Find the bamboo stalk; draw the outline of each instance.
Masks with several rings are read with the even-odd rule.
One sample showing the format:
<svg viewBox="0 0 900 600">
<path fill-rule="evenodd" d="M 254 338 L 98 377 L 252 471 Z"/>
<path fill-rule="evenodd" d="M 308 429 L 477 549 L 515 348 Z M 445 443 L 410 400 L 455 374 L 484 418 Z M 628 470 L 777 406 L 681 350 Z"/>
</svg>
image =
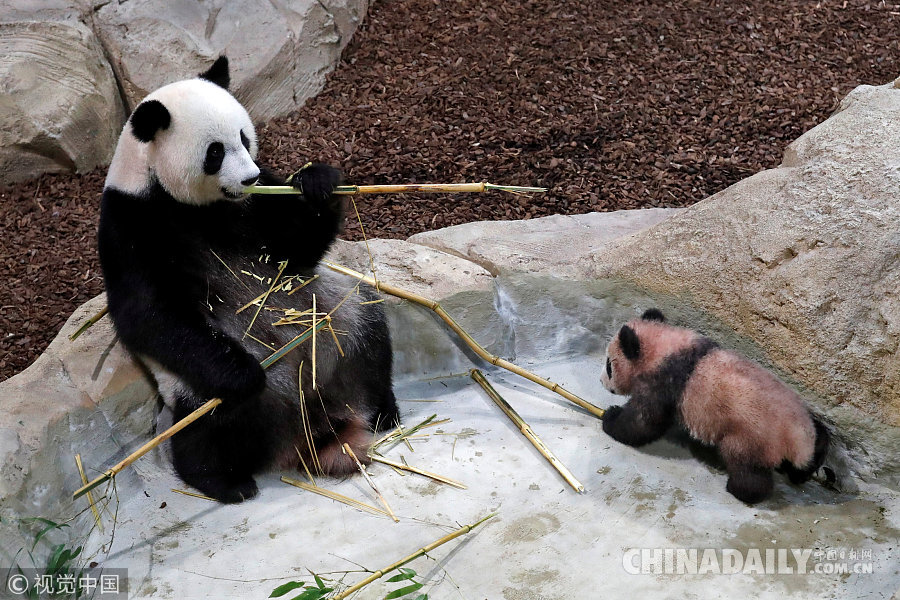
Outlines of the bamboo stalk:
<svg viewBox="0 0 900 600">
<path fill-rule="evenodd" d="M 369 458 L 374 461 L 390 466 L 396 469 L 407 471 L 430 478 L 437 481 L 462 489 L 468 489 L 466 485 L 456 480 L 430 472 L 402 463 L 397 462 L 374 454 L 368 454 Z"/>
<path fill-rule="evenodd" d="M 85 331 L 92 326 L 104 316 L 108 313 L 108 306 L 104 306 L 104 308 L 84 322 L 74 333 L 69 336 L 70 341 L 74 341 Z"/>
<path fill-rule="evenodd" d="M 274 353 L 261 362 L 262 368 L 267 368 L 282 358 L 299 345 L 311 337 L 313 329 L 312 327 L 296 337 Z M 316 322 L 316 329 L 320 329 L 326 326 L 330 321 L 330 317 L 326 317 Z"/>
<path fill-rule="evenodd" d="M 332 600 L 343 600 L 367 585 L 389 573 L 407 564 L 444 544 L 470 532 L 488 520 L 496 516 L 496 513 L 492 513 L 473 524 L 464 526 L 457 530 L 420 549 L 385 568 L 376 571 L 363 580 L 340 593 L 332 597 Z"/>
<path fill-rule="evenodd" d="M 546 444 L 535 434 L 531 428 L 509 403 L 499 395 L 478 369 L 472 369 L 470 373 L 472 378 L 482 387 L 491 398 L 512 421 L 518 427 L 520 431 L 578 493 L 583 493 L 586 489 L 575 477 L 556 457 Z"/>
<path fill-rule="evenodd" d="M 95 521 L 101 534 L 104 533 L 104 529 L 99 512 L 96 506 L 92 493 L 88 490 L 87 497 L 91 511 L 95 519 Z M 75 454 L 75 462 L 83 484 L 87 484 L 88 482 L 80 454 Z"/>
<path fill-rule="evenodd" d="M 378 499 L 386 509 L 389 515 L 395 522 L 399 522 L 399 520 L 396 516 L 387 502 L 371 478 L 366 471 L 365 468 L 356 456 L 349 444 L 345 443 L 342 445 L 344 451 L 356 463 L 359 470 L 376 495 Z"/>
<path fill-rule="evenodd" d="M 440 193 L 471 192 L 478 193 L 494 190 L 515 193 L 541 193 L 546 192 L 548 188 L 536 187 L 510 186 L 481 182 L 477 183 L 431 184 L 362 185 L 362 186 L 353 185 L 337 186 L 333 193 L 337 195 L 351 195 L 413 193 Z M 262 186 L 258 185 L 244 188 L 244 193 L 265 195 L 302 194 L 302 191 L 291 186 Z"/>
<path fill-rule="evenodd" d="M 357 279 L 368 284 L 385 293 L 425 306 L 437 314 L 479 357 L 492 364 L 503 368 L 523 377 L 552 391 L 589 412 L 599 418 L 603 418 L 604 410 L 586 401 L 566 390 L 556 383 L 551 382 L 514 364 L 488 352 L 466 332 L 456 322 L 441 306 L 438 302 L 380 281 L 376 281 L 370 277 L 349 268 L 327 261 L 321 262 L 333 270 Z"/>
<path fill-rule="evenodd" d="M 148 452 L 221 404 L 223 400 L 215 398 L 210 400 L 165 431 L 146 443 L 137 450 L 101 475 L 77 490 L 73 495 L 73 500 L 88 492 L 104 482 L 114 477 L 121 471 Z"/>
<path fill-rule="evenodd" d="M 281 476 L 281 481 L 304 490 L 312 492 L 347 505 L 376 515 L 389 516 L 387 512 L 370 505 L 360 502 L 354 499 L 321 487 L 311 485 L 287 477 Z"/>
</svg>

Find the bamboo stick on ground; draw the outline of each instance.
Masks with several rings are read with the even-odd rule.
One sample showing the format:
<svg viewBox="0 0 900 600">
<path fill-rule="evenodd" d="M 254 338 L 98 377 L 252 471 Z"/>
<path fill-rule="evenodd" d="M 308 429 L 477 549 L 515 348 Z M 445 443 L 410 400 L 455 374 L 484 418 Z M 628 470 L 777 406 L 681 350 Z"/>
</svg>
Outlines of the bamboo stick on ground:
<svg viewBox="0 0 900 600">
<path fill-rule="evenodd" d="M 523 434 L 578 493 L 583 493 L 586 489 L 565 466 L 557 458 L 545 443 L 535 434 L 531 428 L 509 403 L 499 395 L 478 369 L 471 369 L 471 376 L 486 392 L 491 398 L 515 424 Z"/>
<path fill-rule="evenodd" d="M 462 489 L 468 489 L 467 486 L 458 481 L 405 464 L 390 460 L 381 456 L 369 454 L 369 458 L 374 461 L 390 466 L 396 469 L 407 471 L 427 477 L 437 481 L 443 483 Z"/>
<path fill-rule="evenodd" d="M 123 460 L 89 483 L 78 489 L 73 495 L 73 500 L 93 489 L 102 483 L 114 477 L 121 471 L 148 452 L 221 404 L 222 400 L 218 398 L 213 398 L 165 431 L 146 443 Z"/>
<path fill-rule="evenodd" d="M 432 310 L 477 354 L 486 361 L 492 364 L 503 368 L 532 381 L 556 393 L 591 413 L 599 418 L 603 418 L 604 410 L 586 401 L 566 390 L 556 383 L 551 382 L 514 364 L 488 352 L 464 330 L 459 325 L 441 306 L 438 302 L 374 279 L 349 268 L 327 261 L 321 262 L 333 270 L 355 278 L 370 285 L 383 292 L 424 306 Z"/>
<path fill-rule="evenodd" d="M 376 496 L 385 508 L 390 516 L 395 522 L 399 522 L 399 520 L 396 516 L 387 502 L 375 484 L 366 471 L 365 468 L 356 456 L 349 444 L 344 443 L 342 448 L 355 463 L 366 481 L 375 492 Z"/>
<path fill-rule="evenodd" d="M 103 306 L 105 307 L 82 324 L 74 333 L 69 336 L 69 340 L 72 341 L 76 340 L 81 334 L 92 326 L 104 316 L 108 313 L 108 306 Z"/>
<path fill-rule="evenodd" d="M 547 188 L 499 185 L 481 182 L 475 183 L 437 184 L 405 184 L 383 185 L 351 185 L 339 186 L 335 188 L 334 194 L 343 195 L 384 194 L 407 193 L 479 193 L 493 190 L 514 193 L 541 193 L 546 192 Z M 250 186 L 243 189 L 244 193 L 267 195 L 294 194 L 301 195 L 302 191 L 291 186 Z"/>
<path fill-rule="evenodd" d="M 424 555 L 438 547 L 450 541 L 468 533 L 488 520 L 496 516 L 496 513 L 492 513 L 473 524 L 464 526 L 453 532 L 428 545 L 423 547 L 404 558 L 382 569 L 376 571 L 358 583 L 350 587 L 337 595 L 333 596 L 332 600 L 343 600 L 374 581 Z"/>
<path fill-rule="evenodd" d="M 89 490 L 87 493 L 87 498 L 96 523 L 101 534 L 104 533 L 104 529 L 99 512 L 97 509 L 93 495 Z M 80 454 L 75 454 L 75 462 L 83 484 L 88 484 L 88 482 Z"/>
<path fill-rule="evenodd" d="M 288 484 L 348 505 L 349 506 L 377 515 L 389 516 L 387 512 L 338 493 L 330 490 L 282 476 L 281 481 Z"/>
</svg>

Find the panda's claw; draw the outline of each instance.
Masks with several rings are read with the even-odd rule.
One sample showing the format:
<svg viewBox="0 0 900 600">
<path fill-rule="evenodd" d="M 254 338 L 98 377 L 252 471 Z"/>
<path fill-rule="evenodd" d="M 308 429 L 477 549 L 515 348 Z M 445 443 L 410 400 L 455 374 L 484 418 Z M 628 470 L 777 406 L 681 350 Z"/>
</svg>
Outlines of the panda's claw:
<svg viewBox="0 0 900 600">
<path fill-rule="evenodd" d="M 314 206 L 318 207 L 332 203 L 334 189 L 341 183 L 341 173 L 338 169 L 322 163 L 313 163 L 305 166 L 291 177 L 291 185 L 302 192 L 305 199 Z"/>
</svg>

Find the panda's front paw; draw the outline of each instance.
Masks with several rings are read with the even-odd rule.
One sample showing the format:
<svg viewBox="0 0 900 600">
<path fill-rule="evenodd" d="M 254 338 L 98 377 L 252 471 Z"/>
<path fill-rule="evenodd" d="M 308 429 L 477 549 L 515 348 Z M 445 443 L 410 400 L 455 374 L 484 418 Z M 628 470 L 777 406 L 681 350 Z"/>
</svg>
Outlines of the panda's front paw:
<svg viewBox="0 0 900 600">
<path fill-rule="evenodd" d="M 339 170 L 326 164 L 316 163 L 311 163 L 294 174 L 291 179 L 291 185 L 302 192 L 305 199 L 316 208 L 327 207 L 331 208 L 335 205 L 334 190 L 341 182 L 342 176 Z"/>
<path fill-rule="evenodd" d="M 266 386 L 266 376 L 264 370 L 258 361 L 246 352 L 241 351 L 235 358 L 235 364 L 228 371 L 220 385 L 219 395 L 225 403 L 234 405 L 242 403 L 257 397 Z"/>
<path fill-rule="evenodd" d="M 622 406 L 616 405 L 606 408 L 602 419 L 604 432 L 611 434 L 614 423 L 623 411 Z"/>
</svg>

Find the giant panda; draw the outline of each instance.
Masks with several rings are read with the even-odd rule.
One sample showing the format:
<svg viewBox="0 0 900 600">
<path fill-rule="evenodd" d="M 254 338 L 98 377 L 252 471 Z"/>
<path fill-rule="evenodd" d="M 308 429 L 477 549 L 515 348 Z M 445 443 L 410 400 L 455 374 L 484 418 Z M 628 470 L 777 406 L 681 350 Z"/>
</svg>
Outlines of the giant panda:
<svg viewBox="0 0 900 600">
<path fill-rule="evenodd" d="M 399 418 L 391 381 L 392 351 L 384 310 L 367 286 L 318 266 L 342 225 L 344 207 L 333 191 L 339 179 L 338 170 L 317 163 L 300 170 L 290 182 L 304 194 L 248 196 L 242 190 L 250 184 L 285 185 L 285 180 L 256 165 L 257 135 L 247 112 L 229 92 L 228 61 L 223 55 L 200 77 L 169 84 L 149 94 L 133 111 L 119 139 L 103 190 L 98 243 L 109 309 L 119 339 L 154 375 L 162 398 L 179 420 L 213 397 L 224 403 L 171 438 L 171 456 L 177 474 L 188 484 L 223 503 L 240 502 L 258 494 L 253 475 L 269 467 L 312 469 L 335 477 L 353 472 L 356 465 L 342 451 L 342 443 L 349 443 L 359 457 L 365 457 L 373 429 Z M 329 312 L 335 336 L 323 329 L 317 336 L 314 379 L 311 341 L 302 344 L 265 371 L 259 363 L 309 326 L 274 326 L 278 316 L 310 309 L 314 298 L 320 321 Z M 274 287 L 265 301 L 237 310 Z"/>
<path fill-rule="evenodd" d="M 611 392 L 631 396 L 625 404 L 608 408 L 603 418 L 603 430 L 615 440 L 631 446 L 640 446 L 659 439 L 673 423 L 678 423 L 694 439 L 717 448 L 728 471 L 727 491 L 743 502 L 753 504 L 769 497 L 773 487 L 772 468 L 782 469 L 794 484 L 806 482 L 823 463 L 829 444 L 829 432 L 820 420 L 812 416 L 802 399 L 776 376 L 738 353 L 720 348 L 716 343 L 694 331 L 669 325 L 659 309 L 652 309 L 621 327 L 608 346 L 605 368 L 601 375 L 602 384 Z"/>
</svg>

